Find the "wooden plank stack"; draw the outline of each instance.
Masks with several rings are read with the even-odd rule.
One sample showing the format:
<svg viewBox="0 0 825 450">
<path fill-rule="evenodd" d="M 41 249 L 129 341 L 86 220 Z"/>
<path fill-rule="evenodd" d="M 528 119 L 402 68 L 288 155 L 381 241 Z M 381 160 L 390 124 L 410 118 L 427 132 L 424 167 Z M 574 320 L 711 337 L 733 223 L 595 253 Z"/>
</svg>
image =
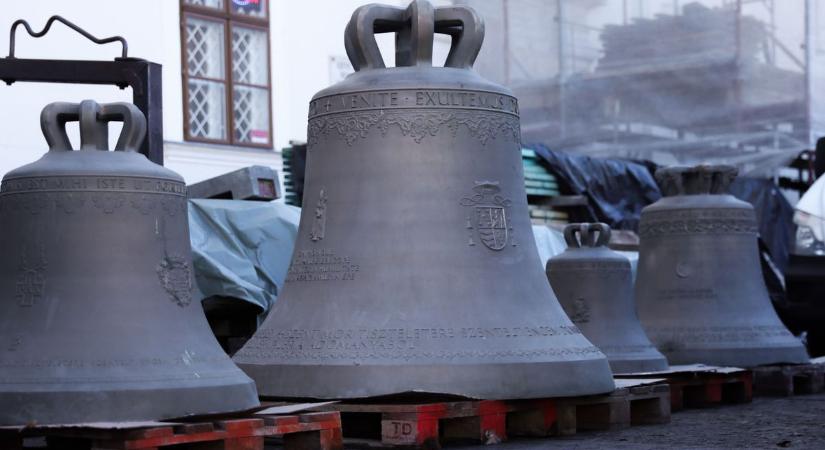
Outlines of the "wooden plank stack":
<svg viewBox="0 0 825 450">
<path fill-rule="evenodd" d="M 528 198 L 528 207 L 531 218 L 534 223 L 568 223 L 568 214 L 561 209 L 564 205 L 558 206 L 554 205 L 555 201 L 569 196 L 561 196 L 556 177 L 547 170 L 533 150 L 527 149 L 522 149 L 522 157 L 526 190 Z"/>
</svg>

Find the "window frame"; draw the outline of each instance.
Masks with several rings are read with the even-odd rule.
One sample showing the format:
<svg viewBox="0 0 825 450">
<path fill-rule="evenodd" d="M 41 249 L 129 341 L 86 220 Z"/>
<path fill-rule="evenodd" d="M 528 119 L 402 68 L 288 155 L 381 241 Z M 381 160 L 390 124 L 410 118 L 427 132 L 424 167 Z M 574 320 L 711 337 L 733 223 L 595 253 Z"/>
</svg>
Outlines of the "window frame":
<svg viewBox="0 0 825 450">
<path fill-rule="evenodd" d="M 179 0 L 180 12 L 181 60 L 181 74 L 183 94 L 183 125 L 185 141 L 264 149 L 274 149 L 274 136 L 272 110 L 272 87 L 270 25 L 270 0 L 266 1 L 264 17 L 257 17 L 231 12 L 231 0 L 225 0 L 222 9 L 189 4 L 184 0 Z M 238 26 L 266 32 L 266 62 L 267 72 L 266 85 L 255 85 L 239 82 L 238 86 L 248 86 L 267 90 L 268 126 L 268 143 L 241 142 L 235 140 L 234 93 L 235 81 L 233 72 L 232 41 L 232 28 Z M 187 46 L 186 41 L 186 23 L 188 17 L 220 23 L 224 26 L 224 80 L 219 80 L 189 75 Z M 224 83 L 225 89 L 224 95 L 226 124 L 226 139 L 217 139 L 193 136 L 190 129 L 189 90 L 189 82 L 190 78 Z"/>
</svg>

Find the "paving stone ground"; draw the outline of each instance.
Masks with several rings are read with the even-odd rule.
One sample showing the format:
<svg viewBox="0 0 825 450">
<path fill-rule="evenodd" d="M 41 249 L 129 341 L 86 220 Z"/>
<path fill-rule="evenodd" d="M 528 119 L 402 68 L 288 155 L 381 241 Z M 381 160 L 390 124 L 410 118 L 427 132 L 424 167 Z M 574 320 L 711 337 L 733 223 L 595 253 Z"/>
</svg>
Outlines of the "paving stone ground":
<svg viewBox="0 0 825 450">
<path fill-rule="evenodd" d="M 588 432 L 565 438 L 553 438 L 538 440 L 513 440 L 494 446 L 449 447 L 454 449 L 521 450 L 546 449 L 782 449 L 825 449 L 825 394 L 781 398 L 755 398 L 752 404 L 738 405 L 727 405 L 713 408 L 686 410 L 673 414 L 671 424 L 633 427 L 613 432 Z"/>
</svg>

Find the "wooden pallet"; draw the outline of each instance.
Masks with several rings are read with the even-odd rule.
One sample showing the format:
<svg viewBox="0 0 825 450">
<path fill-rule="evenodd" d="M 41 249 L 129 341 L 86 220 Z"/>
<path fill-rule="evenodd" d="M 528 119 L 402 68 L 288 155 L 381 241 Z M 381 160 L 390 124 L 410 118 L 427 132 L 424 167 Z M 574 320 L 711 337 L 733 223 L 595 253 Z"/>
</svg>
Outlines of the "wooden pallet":
<svg viewBox="0 0 825 450">
<path fill-rule="evenodd" d="M 18 450 L 28 448 L 28 443 L 35 441 L 48 444 L 46 449 L 101 449 L 121 450 L 132 449 L 157 450 L 184 444 L 188 450 L 264 450 L 264 438 L 278 437 L 283 440 L 285 450 L 335 450 L 343 448 L 340 415 L 336 412 L 324 412 L 270 417 L 184 422 L 138 422 L 104 423 L 33 427 L 5 427 L 0 430 L 0 447 L 4 450 Z"/>
<path fill-rule="evenodd" d="M 727 403 L 747 403 L 752 401 L 753 392 L 752 388 L 753 380 L 751 371 L 747 369 L 724 367 L 697 365 L 681 365 L 671 366 L 667 371 L 616 375 L 617 378 L 638 379 L 646 379 L 650 378 L 665 379 L 670 386 L 671 404 L 671 411 L 677 411 L 687 408 L 702 408 Z"/>
<path fill-rule="evenodd" d="M 754 394 L 759 395 L 787 396 L 819 393 L 825 391 L 825 357 L 814 359 L 808 364 L 763 366 L 753 368 L 753 380 Z"/>
<path fill-rule="evenodd" d="M 670 421 L 669 386 L 660 380 L 617 380 L 617 390 L 610 394 L 580 397 L 530 400 L 483 400 L 397 404 L 336 403 L 319 408 L 341 412 L 343 433 L 348 446 L 439 448 L 442 443 L 452 441 L 470 441 L 491 444 L 502 442 L 511 436 L 544 437 L 554 435 L 570 435 L 586 430 L 623 428 L 633 425 L 666 423 Z"/>
</svg>

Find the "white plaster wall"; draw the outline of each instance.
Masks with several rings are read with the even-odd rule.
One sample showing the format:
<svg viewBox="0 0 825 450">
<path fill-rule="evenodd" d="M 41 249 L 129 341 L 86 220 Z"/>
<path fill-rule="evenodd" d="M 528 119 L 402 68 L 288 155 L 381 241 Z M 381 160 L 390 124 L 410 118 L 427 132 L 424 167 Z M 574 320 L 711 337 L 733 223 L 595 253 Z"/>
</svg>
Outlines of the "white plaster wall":
<svg viewBox="0 0 825 450">
<path fill-rule="evenodd" d="M 8 49 L 8 30 L 14 20 L 22 18 L 28 21 L 35 30 L 40 30 L 51 15 L 58 14 L 76 23 L 98 37 L 121 35 L 128 39 L 130 55 L 160 62 L 164 65 L 164 106 L 166 123 L 176 120 L 180 123 L 180 97 L 179 60 L 176 67 L 167 61 L 169 42 L 178 50 L 177 2 L 166 0 L 120 1 L 76 0 L 68 1 L 49 0 L 45 1 L 3 1 L 0 7 L 0 55 L 6 57 Z M 45 151 L 46 145 L 39 128 L 39 114 L 42 107 L 53 101 L 67 101 L 76 102 L 90 97 L 100 102 L 131 101 L 131 89 L 122 90 L 108 86 L 89 86 L 62 84 L 20 83 L 10 86 L 0 85 L 0 172 L 4 173 L 13 168 L 37 158 Z M 60 23 L 55 23 L 45 38 L 33 39 L 20 27 L 17 34 L 16 56 L 22 58 L 65 59 L 94 59 L 111 60 L 120 54 L 119 44 L 97 46 Z M 180 130 L 166 125 L 167 136 L 180 138 Z M 69 126 L 71 139 L 77 143 L 77 125 Z M 112 129 L 112 141 L 116 141 L 116 131 Z"/>
<path fill-rule="evenodd" d="M 183 142 L 183 115 L 180 52 L 180 13 L 178 0 L 41 0 L 34 2 L 0 0 L 0 56 L 5 56 L 8 48 L 8 30 L 14 20 L 24 18 L 38 31 L 51 15 L 58 14 L 76 23 L 98 37 L 121 35 L 129 41 L 129 55 L 144 58 L 163 65 L 165 164 L 180 173 L 191 183 L 252 164 L 268 165 L 280 171 L 282 165 L 279 151 L 292 140 L 305 140 L 308 103 L 313 94 L 331 84 L 330 57 L 346 57 L 342 33 L 354 9 L 370 0 L 272 0 L 270 36 L 274 151 Z M 89 97 L 99 102 L 131 101 L 131 91 L 108 86 L 64 85 L 37 83 L 16 83 L 10 87 L 0 84 L 0 174 L 38 158 L 47 149 L 39 128 L 39 114 L 42 107 L 53 101 L 78 102 Z M 110 60 L 120 55 L 119 45 L 96 46 L 57 22 L 45 38 L 31 39 L 22 29 L 18 29 L 16 56 L 23 58 Z M 392 37 L 386 34 L 378 39 L 388 65 L 393 64 Z M 435 50 L 436 60 L 443 60 L 450 43 L 445 39 L 437 39 Z M 77 125 L 69 125 L 70 138 L 77 144 Z M 382 3 L 406 5 L 408 0 L 383 0 Z M 119 131 L 116 126 L 110 132 L 113 145 Z M 436 0 L 434 4 L 449 4 L 451 0 Z"/>
</svg>

